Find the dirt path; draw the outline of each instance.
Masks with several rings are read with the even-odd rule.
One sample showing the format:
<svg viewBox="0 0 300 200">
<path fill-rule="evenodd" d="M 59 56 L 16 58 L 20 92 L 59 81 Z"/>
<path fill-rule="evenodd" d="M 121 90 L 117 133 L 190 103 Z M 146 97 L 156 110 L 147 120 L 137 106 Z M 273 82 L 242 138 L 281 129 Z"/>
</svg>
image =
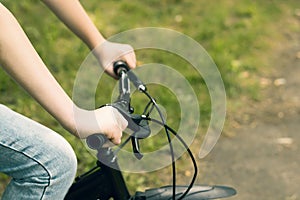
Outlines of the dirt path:
<svg viewBox="0 0 300 200">
<path fill-rule="evenodd" d="M 243 124 L 239 129 L 235 129 L 236 136 L 232 137 L 222 137 L 211 154 L 204 161 L 204 174 L 201 182 L 211 184 L 218 184 L 231 185 L 237 189 L 238 195 L 228 199 L 237 200 L 296 200 L 300 199 L 300 102 L 300 33 L 286 35 L 288 43 L 282 43 L 282 49 L 272 55 L 274 72 L 265 79 L 262 80 L 266 87 L 262 92 L 262 101 L 251 104 L 245 105 L 246 109 L 244 114 L 250 117 L 251 123 Z"/>
</svg>

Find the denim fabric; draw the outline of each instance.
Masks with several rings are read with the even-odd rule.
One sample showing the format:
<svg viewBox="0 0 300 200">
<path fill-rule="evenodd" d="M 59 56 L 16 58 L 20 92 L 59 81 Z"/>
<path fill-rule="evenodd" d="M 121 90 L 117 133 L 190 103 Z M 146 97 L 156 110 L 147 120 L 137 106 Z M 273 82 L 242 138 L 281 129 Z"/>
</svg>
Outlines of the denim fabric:
<svg viewBox="0 0 300 200">
<path fill-rule="evenodd" d="M 71 185 L 76 174 L 77 162 L 75 154 L 69 143 L 61 136 L 55 132 L 38 123 L 19 114 L 0 104 L 0 171 L 12 177 L 11 181 L 7 186 L 2 198 L 4 200 L 15 200 L 19 199 L 34 200 L 58 200 L 63 199 L 68 190 Z"/>
</svg>

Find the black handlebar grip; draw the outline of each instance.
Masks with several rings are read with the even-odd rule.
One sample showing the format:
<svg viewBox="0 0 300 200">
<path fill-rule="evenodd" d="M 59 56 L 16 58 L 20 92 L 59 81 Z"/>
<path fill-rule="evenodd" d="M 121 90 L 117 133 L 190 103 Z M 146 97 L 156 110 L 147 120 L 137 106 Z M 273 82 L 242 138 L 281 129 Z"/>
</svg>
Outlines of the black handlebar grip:
<svg viewBox="0 0 300 200">
<path fill-rule="evenodd" d="M 86 142 L 89 148 L 96 150 L 101 148 L 106 142 L 108 140 L 106 136 L 102 134 L 93 134 L 95 135 L 91 135 L 87 137 Z"/>
<path fill-rule="evenodd" d="M 113 66 L 114 73 L 119 77 L 121 77 L 121 72 L 123 71 L 127 72 L 128 76 L 128 77 L 130 80 L 138 90 L 142 91 L 146 91 L 146 87 L 144 83 L 131 71 L 130 70 L 126 62 L 119 60 L 120 61 L 116 61 Z"/>
<path fill-rule="evenodd" d="M 128 67 L 127 63 L 121 60 L 117 61 L 113 64 L 113 69 L 115 74 L 119 77 L 121 76 L 121 72 L 123 71 L 127 71 L 125 72 L 129 71 L 129 67 Z"/>
</svg>

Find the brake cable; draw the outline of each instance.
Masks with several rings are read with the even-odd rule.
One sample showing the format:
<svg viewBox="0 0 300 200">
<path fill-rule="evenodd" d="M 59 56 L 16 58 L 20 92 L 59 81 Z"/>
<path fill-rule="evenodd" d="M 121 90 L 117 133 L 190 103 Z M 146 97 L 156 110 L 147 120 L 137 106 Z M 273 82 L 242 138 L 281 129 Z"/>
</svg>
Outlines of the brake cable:
<svg viewBox="0 0 300 200">
<path fill-rule="evenodd" d="M 185 148 L 187 151 L 193 164 L 194 169 L 194 173 L 191 181 L 186 190 L 178 199 L 179 200 L 183 199 L 189 192 L 193 186 L 196 180 L 198 170 L 195 158 L 194 158 L 193 154 L 188 146 L 184 141 L 177 133 L 177 132 L 167 125 L 164 118 L 163 117 L 162 113 L 153 97 L 146 91 L 142 91 L 149 99 L 152 104 L 156 109 L 158 112 L 161 119 L 161 121 L 151 118 L 149 116 L 153 108 L 151 108 L 150 112 L 146 115 L 144 115 L 146 120 L 151 121 L 164 127 L 168 140 L 170 147 L 170 152 L 172 160 L 172 173 L 173 181 L 172 186 L 173 194 L 172 196 L 173 200 L 175 200 L 176 188 L 176 170 L 174 154 L 173 147 L 170 137 L 169 131 L 178 139 Z M 149 106 L 150 106 L 150 102 L 146 107 L 145 111 Z"/>
</svg>

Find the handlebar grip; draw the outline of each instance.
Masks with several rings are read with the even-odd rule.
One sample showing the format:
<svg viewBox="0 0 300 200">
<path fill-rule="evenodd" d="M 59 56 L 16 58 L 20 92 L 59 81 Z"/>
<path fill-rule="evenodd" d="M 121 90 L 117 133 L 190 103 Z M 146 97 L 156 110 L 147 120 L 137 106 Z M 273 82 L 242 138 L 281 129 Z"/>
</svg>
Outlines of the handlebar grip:
<svg viewBox="0 0 300 200">
<path fill-rule="evenodd" d="M 91 135 L 87 137 L 86 142 L 89 148 L 96 150 L 101 148 L 106 142 L 108 140 L 106 136 L 102 134 L 93 134 L 95 135 Z"/>
<path fill-rule="evenodd" d="M 131 71 L 130 70 L 126 62 L 119 60 L 120 61 L 116 61 L 113 66 L 114 73 L 119 77 L 121 77 L 121 75 L 122 71 L 128 72 L 127 73 L 128 77 L 130 80 L 138 90 L 142 91 L 146 91 L 146 87 L 144 83 Z"/>
<path fill-rule="evenodd" d="M 120 61 L 116 61 L 113 65 L 113 69 L 116 76 L 117 75 L 119 77 L 121 76 L 121 72 L 123 71 L 127 71 L 125 72 L 129 71 L 129 67 L 128 67 L 127 63 L 121 60 L 118 60 Z"/>
</svg>

